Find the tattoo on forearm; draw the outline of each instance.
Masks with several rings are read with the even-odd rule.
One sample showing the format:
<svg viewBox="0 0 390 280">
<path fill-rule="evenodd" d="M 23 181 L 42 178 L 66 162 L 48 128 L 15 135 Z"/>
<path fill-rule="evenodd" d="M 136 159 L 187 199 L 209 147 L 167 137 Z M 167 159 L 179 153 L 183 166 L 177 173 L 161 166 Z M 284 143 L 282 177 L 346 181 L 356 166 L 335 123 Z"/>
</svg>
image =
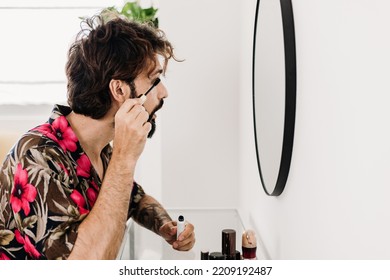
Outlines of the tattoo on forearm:
<svg viewBox="0 0 390 280">
<path fill-rule="evenodd" d="M 172 220 L 168 213 L 164 210 L 160 204 L 156 203 L 144 203 L 138 210 L 134 215 L 134 220 L 146 228 L 158 234 L 159 233 L 159 229 L 165 222 L 170 221 Z"/>
</svg>

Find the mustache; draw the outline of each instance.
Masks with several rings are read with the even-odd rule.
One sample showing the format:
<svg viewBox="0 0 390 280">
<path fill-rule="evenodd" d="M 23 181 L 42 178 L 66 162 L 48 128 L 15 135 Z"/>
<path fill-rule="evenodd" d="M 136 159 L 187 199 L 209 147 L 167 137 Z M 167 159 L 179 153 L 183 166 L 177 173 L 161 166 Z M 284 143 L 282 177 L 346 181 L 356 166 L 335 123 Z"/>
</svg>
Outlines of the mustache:
<svg viewBox="0 0 390 280">
<path fill-rule="evenodd" d="M 149 116 L 149 120 L 148 121 L 152 120 L 154 114 L 163 107 L 164 103 L 164 101 L 165 100 L 161 99 L 160 103 L 153 109 Z"/>
</svg>

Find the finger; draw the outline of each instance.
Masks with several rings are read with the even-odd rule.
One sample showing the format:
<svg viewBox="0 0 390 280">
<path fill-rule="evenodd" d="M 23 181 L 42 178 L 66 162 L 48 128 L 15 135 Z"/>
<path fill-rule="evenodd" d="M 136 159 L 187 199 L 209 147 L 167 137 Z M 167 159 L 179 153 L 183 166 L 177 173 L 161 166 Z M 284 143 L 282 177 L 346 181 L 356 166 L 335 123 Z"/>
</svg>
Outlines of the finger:
<svg viewBox="0 0 390 280">
<path fill-rule="evenodd" d="M 187 244 L 187 245 L 177 248 L 176 250 L 181 251 L 188 251 L 192 249 L 195 243 L 195 240 L 191 241 L 193 242 Z"/>
<path fill-rule="evenodd" d="M 178 240 L 181 241 L 188 238 L 193 232 L 194 230 L 194 226 L 192 224 L 188 223 L 185 227 L 184 231 L 179 235 Z"/>
<path fill-rule="evenodd" d="M 127 116 L 128 115 L 135 118 L 141 113 L 146 112 L 146 110 L 142 105 L 138 104 L 134 104 L 132 108 L 127 112 Z"/>
<path fill-rule="evenodd" d="M 122 114 L 124 114 L 128 112 L 136 105 L 141 105 L 141 104 L 140 100 L 136 99 L 127 99 L 119 108 L 117 113 Z"/>
<path fill-rule="evenodd" d="M 162 237 L 171 245 L 176 241 L 176 228 L 173 224 L 172 222 L 167 222 L 160 227 L 159 232 Z"/>
<path fill-rule="evenodd" d="M 142 105 L 137 104 L 133 106 L 131 110 L 123 115 L 119 115 L 119 117 L 117 113 L 116 118 L 120 118 L 120 122 L 125 123 L 128 127 L 132 127 L 134 130 L 139 131 L 139 132 L 141 136 L 146 135 L 149 133 L 152 128 L 152 126 L 148 121 L 149 115 L 148 113 Z M 119 124 L 119 120 L 116 119 L 118 122 Z"/>
<path fill-rule="evenodd" d="M 147 122 L 147 121 L 149 118 L 149 113 L 144 109 L 140 109 L 139 113 L 138 110 L 133 114 L 137 115 L 135 116 L 135 120 L 140 124 L 142 125 Z M 142 105 L 141 107 L 143 108 Z M 139 106 L 138 104 L 137 106 Z"/>
<path fill-rule="evenodd" d="M 196 233 L 192 232 L 191 233 L 184 237 L 184 235 L 179 236 L 179 240 L 178 238 L 176 241 L 178 245 L 178 246 L 182 246 L 188 243 L 193 239 L 195 238 L 195 234 Z"/>
<path fill-rule="evenodd" d="M 143 132 L 145 135 L 146 137 L 152 129 L 152 124 L 149 122 L 145 122 L 143 125 Z M 172 228 L 169 229 L 172 231 Z"/>
<path fill-rule="evenodd" d="M 139 104 L 143 105 L 147 99 L 147 96 L 145 95 L 141 95 L 143 96 L 139 97 L 139 99 L 141 103 Z"/>
<path fill-rule="evenodd" d="M 141 129 L 143 134 L 144 133 L 148 133 L 151 129 L 151 124 L 148 124 L 149 114 L 142 105 L 137 104 L 132 107 L 132 109 L 125 115 L 121 116 L 122 120 L 124 120 L 129 124 L 133 124 L 135 129 Z"/>
<path fill-rule="evenodd" d="M 193 232 L 188 238 L 182 241 L 175 241 L 173 245 L 174 249 L 181 251 L 185 251 L 189 250 L 194 246 L 195 242 L 195 235 Z"/>
</svg>

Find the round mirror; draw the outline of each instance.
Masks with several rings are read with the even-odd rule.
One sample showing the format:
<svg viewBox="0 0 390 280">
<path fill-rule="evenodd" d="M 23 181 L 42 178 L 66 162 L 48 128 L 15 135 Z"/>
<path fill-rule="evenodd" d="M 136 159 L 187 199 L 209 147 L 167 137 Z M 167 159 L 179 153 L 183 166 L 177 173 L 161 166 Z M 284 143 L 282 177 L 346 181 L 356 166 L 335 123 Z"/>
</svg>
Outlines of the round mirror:
<svg viewBox="0 0 390 280">
<path fill-rule="evenodd" d="M 253 63 L 253 103 L 255 138 L 258 167 L 263 188 L 267 195 L 278 196 L 283 192 L 289 172 L 293 145 L 295 117 L 296 91 L 296 70 L 295 37 L 293 15 L 291 0 L 257 0 L 254 34 Z"/>
</svg>

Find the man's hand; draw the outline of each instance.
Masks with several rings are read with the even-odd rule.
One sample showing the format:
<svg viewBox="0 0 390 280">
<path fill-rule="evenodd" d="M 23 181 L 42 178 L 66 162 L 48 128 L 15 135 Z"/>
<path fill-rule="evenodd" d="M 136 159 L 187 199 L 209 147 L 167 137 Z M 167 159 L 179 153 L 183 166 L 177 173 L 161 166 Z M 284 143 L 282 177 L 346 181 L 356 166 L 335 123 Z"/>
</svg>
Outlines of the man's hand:
<svg viewBox="0 0 390 280">
<path fill-rule="evenodd" d="M 177 240 L 176 241 L 177 226 L 177 222 L 175 221 L 171 221 L 162 225 L 159 230 L 159 234 L 170 244 L 171 244 L 174 249 L 180 251 L 187 251 L 191 249 L 193 247 L 195 243 L 195 239 L 194 226 L 190 223 L 185 222 L 187 223 L 184 230 L 179 236 Z"/>
<path fill-rule="evenodd" d="M 120 107 L 115 116 L 115 127 L 114 148 L 113 152 L 117 155 L 123 156 L 131 160 L 137 160 L 142 152 L 149 132 L 151 129 L 151 124 L 148 122 L 149 114 L 142 105 L 143 101 L 139 99 L 127 99 Z"/>
</svg>

